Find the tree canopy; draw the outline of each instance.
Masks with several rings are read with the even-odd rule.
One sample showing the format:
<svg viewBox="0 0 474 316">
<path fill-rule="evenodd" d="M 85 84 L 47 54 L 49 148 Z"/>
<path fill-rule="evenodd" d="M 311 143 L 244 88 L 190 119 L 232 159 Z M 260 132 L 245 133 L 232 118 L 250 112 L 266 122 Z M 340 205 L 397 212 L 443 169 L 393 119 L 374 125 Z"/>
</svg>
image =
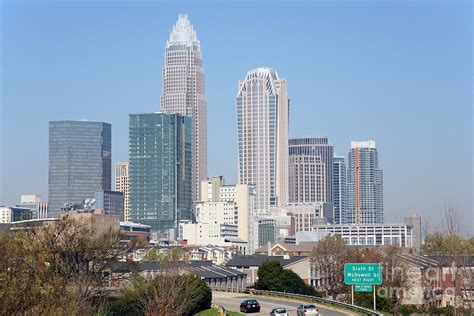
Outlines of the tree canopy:
<svg viewBox="0 0 474 316">
<path fill-rule="evenodd" d="M 276 291 L 309 295 L 316 295 L 316 290 L 304 283 L 304 281 L 293 271 L 283 268 L 279 262 L 275 260 L 270 260 L 263 263 L 258 270 L 258 279 L 255 285 L 255 289 L 263 290 Z"/>
</svg>

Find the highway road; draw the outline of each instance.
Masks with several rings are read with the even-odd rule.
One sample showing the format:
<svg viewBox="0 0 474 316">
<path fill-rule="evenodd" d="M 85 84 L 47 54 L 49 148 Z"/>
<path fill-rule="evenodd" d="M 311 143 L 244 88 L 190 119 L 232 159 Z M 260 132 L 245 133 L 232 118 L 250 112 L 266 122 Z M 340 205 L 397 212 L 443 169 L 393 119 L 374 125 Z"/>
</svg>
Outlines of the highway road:
<svg viewBox="0 0 474 316">
<path fill-rule="evenodd" d="M 286 308 L 291 316 L 296 316 L 296 309 L 301 303 L 301 302 L 284 299 L 271 298 L 259 296 L 250 296 L 246 294 L 239 293 L 219 292 L 213 292 L 213 303 L 218 304 L 232 311 L 240 311 L 240 303 L 245 299 L 256 299 L 260 303 L 261 309 L 260 313 L 252 313 L 248 315 L 264 315 L 268 316 L 270 311 L 274 308 L 278 307 L 282 307 Z M 315 304 L 318 308 L 321 316 L 339 316 L 356 315 L 349 312 L 344 312 Z"/>
</svg>

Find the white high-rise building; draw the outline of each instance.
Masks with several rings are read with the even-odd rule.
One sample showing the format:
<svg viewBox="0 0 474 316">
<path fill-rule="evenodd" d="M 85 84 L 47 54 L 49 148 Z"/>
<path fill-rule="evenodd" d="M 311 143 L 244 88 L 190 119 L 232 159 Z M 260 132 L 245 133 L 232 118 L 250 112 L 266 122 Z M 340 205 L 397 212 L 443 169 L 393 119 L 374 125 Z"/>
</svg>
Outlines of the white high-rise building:
<svg viewBox="0 0 474 316">
<path fill-rule="evenodd" d="M 200 43 L 196 36 L 196 32 L 188 19 L 187 15 L 179 15 L 178 20 L 170 33 L 165 50 L 164 65 L 162 73 L 163 79 L 163 89 L 161 99 L 161 112 L 175 113 L 192 117 L 192 154 L 193 168 L 192 183 L 193 201 L 198 201 L 200 192 L 199 187 L 201 181 L 206 180 L 207 176 L 207 102 L 205 94 L 205 78 Z"/>
<path fill-rule="evenodd" d="M 127 223 L 129 220 L 129 162 L 117 162 L 115 166 L 115 191 L 122 192 L 124 195 L 124 219 Z"/>
<path fill-rule="evenodd" d="M 251 254 L 256 249 L 258 237 L 254 235 L 255 215 L 255 191 L 253 187 L 248 185 L 225 185 L 223 177 L 214 177 L 201 183 L 201 202 L 196 203 L 196 219 L 198 223 L 209 223 L 209 233 L 211 237 L 215 236 L 219 233 L 229 229 L 230 225 L 236 225 L 239 239 L 248 243 L 248 250 Z"/>
<path fill-rule="evenodd" d="M 239 169 L 238 184 L 256 185 L 256 209 L 263 210 L 269 210 L 271 206 L 275 206 L 288 201 L 288 128 L 289 104 L 286 80 L 279 77 L 275 69 L 262 67 L 249 71 L 244 80 L 240 81 L 236 100 L 237 112 L 238 145 Z"/>
</svg>

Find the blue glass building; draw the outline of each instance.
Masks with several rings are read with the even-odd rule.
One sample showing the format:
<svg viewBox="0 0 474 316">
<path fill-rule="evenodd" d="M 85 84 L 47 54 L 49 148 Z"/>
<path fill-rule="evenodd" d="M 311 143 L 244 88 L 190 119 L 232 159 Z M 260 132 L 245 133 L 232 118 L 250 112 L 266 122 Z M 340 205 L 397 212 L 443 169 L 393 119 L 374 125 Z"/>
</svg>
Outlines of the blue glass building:
<svg viewBox="0 0 474 316">
<path fill-rule="evenodd" d="M 100 191 L 95 193 L 95 208 L 100 210 L 104 214 L 110 215 L 119 216 L 120 221 L 124 221 L 124 193 L 116 191 Z"/>
<path fill-rule="evenodd" d="M 192 136 L 192 122 L 190 117 L 165 113 L 152 113 L 148 114 L 130 114 L 129 119 L 129 192 L 130 196 L 129 217 L 131 221 L 151 226 L 152 231 L 164 232 L 170 229 L 177 229 L 179 220 L 192 220 L 192 150 L 191 146 Z"/>
<path fill-rule="evenodd" d="M 383 223 L 383 171 L 379 168 L 378 157 L 378 152 L 374 141 L 371 140 L 367 141 L 353 141 L 348 156 L 347 183 L 347 204 L 346 223 L 351 224 L 378 224 Z"/>
<path fill-rule="evenodd" d="M 345 158 L 340 156 L 335 156 L 333 164 L 333 193 L 334 215 L 334 224 L 342 224 L 345 222 L 346 214 L 345 215 L 346 209 L 346 167 Z"/>
<path fill-rule="evenodd" d="M 82 204 L 83 200 L 94 197 L 96 191 L 111 190 L 111 125 L 103 122 L 77 121 L 50 121 L 49 126 L 49 178 L 48 217 L 58 217 L 64 204 L 68 202 L 75 204 Z"/>
</svg>

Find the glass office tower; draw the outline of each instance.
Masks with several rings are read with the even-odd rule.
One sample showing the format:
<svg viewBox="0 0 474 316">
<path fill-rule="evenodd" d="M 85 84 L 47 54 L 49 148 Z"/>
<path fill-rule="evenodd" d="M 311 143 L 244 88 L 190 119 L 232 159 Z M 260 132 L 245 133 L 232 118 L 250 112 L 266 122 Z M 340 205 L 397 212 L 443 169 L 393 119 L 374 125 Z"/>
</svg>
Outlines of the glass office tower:
<svg viewBox="0 0 474 316">
<path fill-rule="evenodd" d="M 370 140 L 368 141 L 355 141 L 351 142 L 351 148 L 348 155 L 347 184 L 347 223 L 364 224 L 378 224 L 383 223 L 383 171 L 379 168 L 378 159 L 378 153 L 375 141 Z"/>
<path fill-rule="evenodd" d="M 152 113 L 148 114 L 130 114 L 129 119 L 129 198 L 129 220 L 151 226 L 153 231 L 164 232 L 170 229 L 176 229 L 180 220 L 192 220 L 192 121 L 190 117 L 165 113 Z"/>
<path fill-rule="evenodd" d="M 96 191 L 111 190 L 111 125 L 103 122 L 77 121 L 50 121 L 49 126 L 49 178 L 48 217 L 58 217 L 65 203 L 82 204 L 83 200 L 94 197 Z"/>
<path fill-rule="evenodd" d="M 339 156 L 334 156 L 333 173 L 333 193 L 334 215 L 334 224 L 341 224 L 345 223 L 346 213 L 345 215 L 346 207 L 346 170 L 345 157 Z"/>
</svg>

